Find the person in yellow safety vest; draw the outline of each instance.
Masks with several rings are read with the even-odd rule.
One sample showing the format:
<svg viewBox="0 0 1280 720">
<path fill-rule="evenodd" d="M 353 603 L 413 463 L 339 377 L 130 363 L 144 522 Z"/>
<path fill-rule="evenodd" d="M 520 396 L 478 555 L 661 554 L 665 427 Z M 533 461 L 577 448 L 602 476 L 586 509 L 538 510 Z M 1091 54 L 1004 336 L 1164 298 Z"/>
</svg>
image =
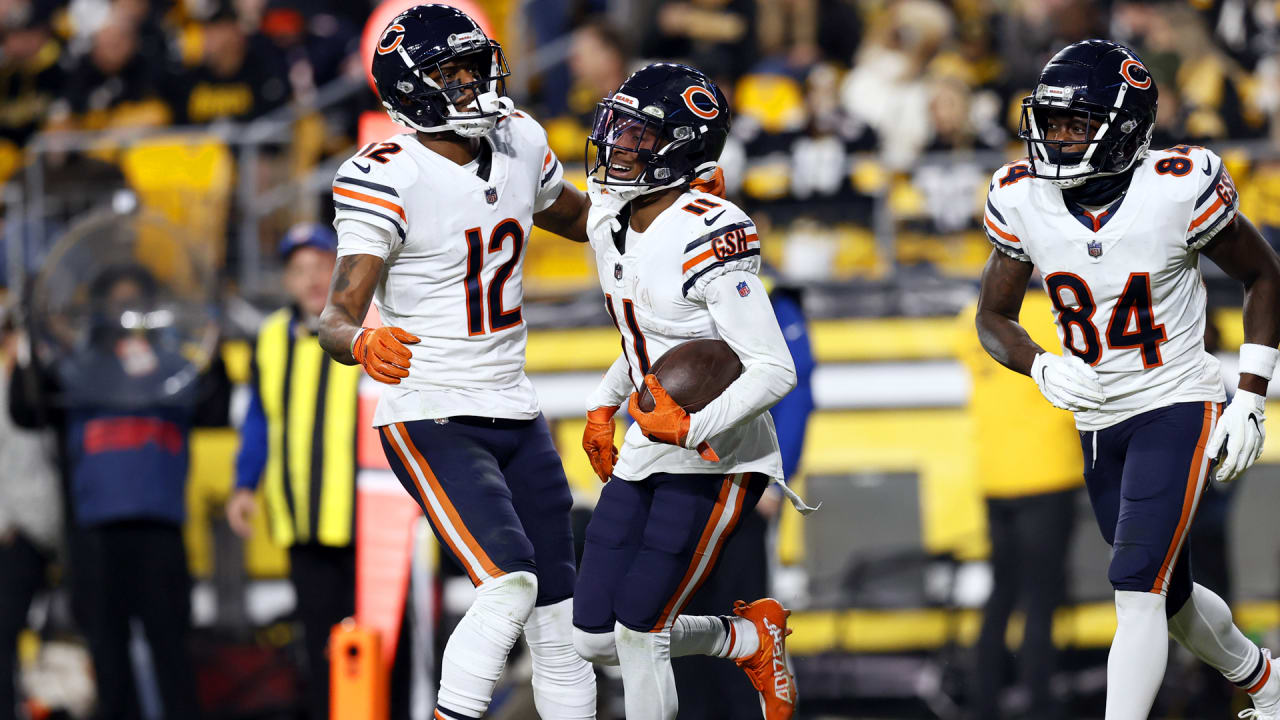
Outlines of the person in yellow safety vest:
<svg viewBox="0 0 1280 720">
<path fill-rule="evenodd" d="M 981 346 L 974 329 L 975 303 L 960 312 L 957 351 L 971 379 L 969 406 L 976 472 L 986 501 L 994 585 L 985 607 L 974 659 L 969 717 L 990 720 L 1000 719 L 1000 699 L 1006 667 L 1006 629 L 1011 612 L 1018 606 L 1026 615 L 1026 625 L 1016 667 L 1030 698 L 1029 716 L 1052 718 L 1064 717 L 1049 687 L 1056 664 L 1052 632 L 1053 614 L 1066 597 L 1066 563 L 1075 521 L 1075 508 L 1084 477 L 1078 436 L 1072 414 L 1047 404 L 1034 384 L 1000 366 Z M 1028 290 L 1020 313 L 1021 322 L 1037 343 L 1049 348 L 1059 345 L 1051 302 L 1042 290 Z"/>
<path fill-rule="evenodd" d="M 337 237 L 325 225 L 303 224 L 292 227 L 280 245 L 284 284 L 292 303 L 265 318 L 254 346 L 250 406 L 241 430 L 241 442 L 236 464 L 236 488 L 227 506 L 227 519 L 236 533 L 248 537 L 256 505 L 255 492 L 261 482 L 265 498 L 271 537 L 275 543 L 287 548 L 306 650 L 308 719 L 329 720 L 329 673 L 325 650 L 331 627 L 355 612 L 355 549 L 353 541 L 355 502 L 357 390 L 362 368 L 333 362 L 320 347 L 316 334 L 319 313 L 323 310 L 336 257 Z"/>
</svg>

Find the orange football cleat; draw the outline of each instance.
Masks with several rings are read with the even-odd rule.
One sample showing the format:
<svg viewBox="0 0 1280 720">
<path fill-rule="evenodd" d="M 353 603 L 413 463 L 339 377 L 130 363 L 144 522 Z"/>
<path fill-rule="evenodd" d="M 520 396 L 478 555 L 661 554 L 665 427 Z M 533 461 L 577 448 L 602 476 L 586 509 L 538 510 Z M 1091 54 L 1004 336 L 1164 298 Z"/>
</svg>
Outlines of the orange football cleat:
<svg viewBox="0 0 1280 720">
<path fill-rule="evenodd" d="M 751 621 L 755 626 L 759 639 L 759 650 L 749 657 L 735 660 L 748 676 L 752 684 L 759 691 L 764 720 L 789 720 L 794 712 L 798 701 L 796 685 L 789 656 L 785 647 L 785 639 L 792 633 L 785 625 L 791 612 L 783 607 L 780 602 L 772 598 L 764 598 L 748 604 L 741 600 L 736 602 L 733 611 L 737 615 Z"/>
</svg>

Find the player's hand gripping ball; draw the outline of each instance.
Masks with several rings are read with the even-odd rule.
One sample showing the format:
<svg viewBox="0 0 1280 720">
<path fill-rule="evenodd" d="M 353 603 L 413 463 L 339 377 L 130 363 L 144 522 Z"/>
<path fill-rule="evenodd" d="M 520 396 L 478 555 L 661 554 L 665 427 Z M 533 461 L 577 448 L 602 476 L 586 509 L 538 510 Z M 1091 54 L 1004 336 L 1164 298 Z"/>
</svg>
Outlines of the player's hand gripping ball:
<svg viewBox="0 0 1280 720">
<path fill-rule="evenodd" d="M 616 422 L 613 417 L 617 410 L 617 406 L 595 408 L 587 413 L 587 422 L 583 436 L 582 444 L 594 471 L 603 483 L 608 483 L 618 457 L 618 448 L 613 444 Z"/>
<path fill-rule="evenodd" d="M 652 366 L 650 374 L 645 377 L 645 387 L 631 396 L 629 411 L 646 436 L 651 440 L 685 447 L 690 424 L 690 413 L 701 410 L 727 389 L 742 373 L 742 363 L 730 346 L 722 340 L 702 339 L 685 342 L 669 350 Z M 707 443 L 703 442 L 696 449 L 704 459 L 715 462 L 720 458 Z"/>
<path fill-rule="evenodd" d="M 419 338 L 400 328 L 383 326 L 375 329 L 363 328 L 355 339 L 352 349 L 353 358 L 362 365 L 371 378 L 386 384 L 399 384 L 400 380 L 408 376 L 412 353 L 405 344 L 413 344 L 419 342 Z"/>
</svg>

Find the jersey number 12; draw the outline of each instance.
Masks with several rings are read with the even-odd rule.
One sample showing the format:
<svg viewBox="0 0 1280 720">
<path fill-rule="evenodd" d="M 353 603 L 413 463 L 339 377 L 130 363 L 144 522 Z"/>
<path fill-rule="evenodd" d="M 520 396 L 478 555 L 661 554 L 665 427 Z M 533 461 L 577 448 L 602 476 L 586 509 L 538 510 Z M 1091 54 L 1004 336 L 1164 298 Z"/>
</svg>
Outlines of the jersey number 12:
<svg viewBox="0 0 1280 720">
<path fill-rule="evenodd" d="M 503 307 L 503 292 L 520 259 L 524 243 L 524 231 L 519 222 L 513 219 L 505 219 L 493 228 L 487 244 L 487 253 L 495 253 L 502 250 L 508 239 L 512 241 L 512 256 L 496 270 L 489 284 L 487 293 L 488 315 L 488 332 L 495 332 L 519 325 L 522 321 L 521 305 L 506 311 Z M 482 237 L 481 229 L 477 227 L 464 231 L 468 249 L 465 282 L 467 324 L 469 337 L 485 334 L 485 295 L 481 273 L 486 255 L 486 245 Z"/>
<path fill-rule="evenodd" d="M 1164 327 L 1155 322 L 1149 273 L 1131 273 L 1106 329 L 1106 345 L 1112 349 L 1140 348 L 1144 368 L 1159 367 L 1162 363 L 1160 345 L 1168 339 Z M 1083 279 L 1071 273 L 1055 273 L 1044 278 L 1051 300 L 1058 313 L 1059 324 L 1062 328 L 1064 346 L 1087 363 L 1094 366 L 1101 359 L 1102 345 L 1098 329 L 1093 323 L 1092 318 L 1097 309 L 1090 290 Z M 1072 306 L 1063 301 L 1063 290 L 1069 290 L 1075 300 Z M 1076 336 L 1078 330 L 1083 347 L 1079 347 Z"/>
</svg>

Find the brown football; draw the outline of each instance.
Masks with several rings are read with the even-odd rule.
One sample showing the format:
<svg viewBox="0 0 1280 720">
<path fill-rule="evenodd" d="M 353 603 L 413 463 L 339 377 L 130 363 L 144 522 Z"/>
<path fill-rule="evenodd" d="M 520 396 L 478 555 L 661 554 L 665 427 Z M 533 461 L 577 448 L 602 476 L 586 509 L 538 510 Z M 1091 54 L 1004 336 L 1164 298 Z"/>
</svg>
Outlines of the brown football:
<svg viewBox="0 0 1280 720">
<path fill-rule="evenodd" d="M 743 371 L 741 361 L 729 345 L 722 340 L 700 339 L 685 342 L 672 348 L 660 357 L 650 369 L 675 402 L 687 412 L 691 413 L 699 411 L 722 393 Z M 654 407 L 654 401 L 647 387 L 640 387 L 638 402 L 641 411 L 650 412 Z"/>
</svg>

